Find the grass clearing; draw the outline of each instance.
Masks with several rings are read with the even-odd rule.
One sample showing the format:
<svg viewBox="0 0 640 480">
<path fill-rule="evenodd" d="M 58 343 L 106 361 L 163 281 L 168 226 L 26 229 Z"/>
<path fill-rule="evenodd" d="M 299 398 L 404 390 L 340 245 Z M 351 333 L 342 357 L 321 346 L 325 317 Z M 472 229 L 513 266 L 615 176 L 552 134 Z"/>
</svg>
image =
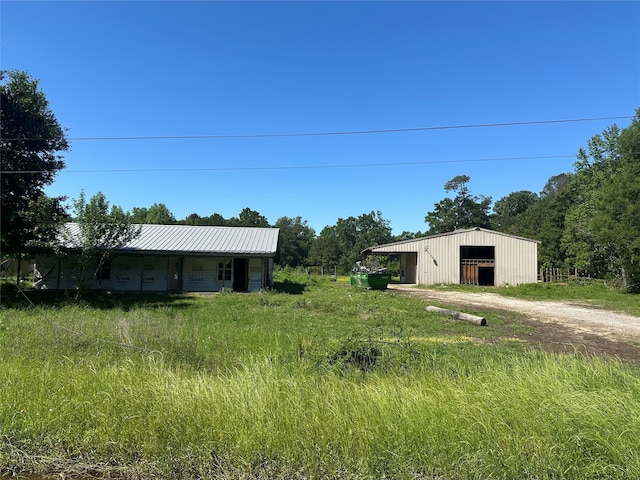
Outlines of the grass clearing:
<svg viewBox="0 0 640 480">
<path fill-rule="evenodd" d="M 451 321 L 425 311 L 423 302 L 386 292 L 366 291 L 342 283 L 302 278 L 279 278 L 279 291 L 249 294 L 187 295 L 96 295 L 80 306 L 67 303 L 62 295 L 35 295 L 36 307 L 28 307 L 4 284 L 0 320 L 0 463 L 7 472 L 61 474 L 78 473 L 86 478 L 331 478 L 482 479 L 499 478 L 634 478 L 640 477 L 640 372 L 637 366 L 610 359 L 537 352 L 513 337 L 526 327 L 505 317 L 490 317 L 487 327 Z"/>
</svg>

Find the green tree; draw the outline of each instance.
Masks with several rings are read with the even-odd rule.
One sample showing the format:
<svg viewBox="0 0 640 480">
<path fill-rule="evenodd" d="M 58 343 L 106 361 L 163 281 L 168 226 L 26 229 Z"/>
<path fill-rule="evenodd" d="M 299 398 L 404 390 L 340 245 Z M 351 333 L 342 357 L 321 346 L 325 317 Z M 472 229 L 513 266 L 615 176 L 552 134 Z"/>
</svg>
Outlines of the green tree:
<svg viewBox="0 0 640 480">
<path fill-rule="evenodd" d="M 132 222 L 136 224 L 143 224 L 147 223 L 148 208 L 144 207 L 133 207 L 131 212 L 132 218 Z"/>
<path fill-rule="evenodd" d="M 209 216 L 203 217 L 200 216 L 196 213 L 192 213 L 183 220 L 176 222 L 181 224 L 199 226 L 223 226 L 227 225 L 227 222 L 221 214 L 215 213 Z"/>
<path fill-rule="evenodd" d="M 232 226 L 260 227 L 268 227 L 270 226 L 267 218 L 262 215 L 258 212 L 250 209 L 251 208 L 244 208 L 240 213 L 237 218 L 235 216 L 227 221 L 227 225 Z"/>
<path fill-rule="evenodd" d="M 572 176 L 569 185 L 572 196 L 572 204 L 566 214 L 564 228 L 561 239 L 561 243 L 567 257 L 565 262 L 592 276 L 602 277 L 608 269 L 606 259 L 607 255 L 597 240 L 597 232 L 594 225 L 593 220 L 599 209 L 600 200 L 605 182 L 616 176 L 620 168 L 620 154 L 618 150 L 618 140 L 620 136 L 620 130 L 615 124 L 588 140 L 586 150 L 580 147 L 575 165 L 576 171 Z"/>
<path fill-rule="evenodd" d="M 466 175 L 459 175 L 445 183 L 444 188 L 446 192 L 457 192 L 454 198 L 446 198 L 434 205 L 434 210 L 425 215 L 425 222 L 429 224 L 428 235 L 448 232 L 460 229 L 475 227 L 484 227 L 488 229 L 491 225 L 489 211 L 492 197 L 476 196 L 471 195 L 467 186 L 471 178 Z"/>
<path fill-rule="evenodd" d="M 420 238 L 426 236 L 426 235 L 420 232 L 421 231 L 415 232 L 404 231 L 398 235 L 395 236 L 392 240 L 392 242 L 396 242 L 415 239 Z"/>
<path fill-rule="evenodd" d="M 592 226 L 594 233 L 594 243 L 598 245 L 603 262 L 606 267 L 608 276 L 616 278 L 621 287 L 634 291 L 640 291 L 640 138 L 640 109 L 638 109 L 631 125 L 623 130 L 619 136 L 617 153 L 619 157 L 615 175 L 608 175 L 603 179 L 599 195 L 594 199 L 595 205 Z"/>
<path fill-rule="evenodd" d="M 218 213 L 215 213 L 205 218 L 206 218 L 207 225 L 214 226 L 223 226 L 227 225 L 227 221 L 226 220 L 222 215 Z"/>
<path fill-rule="evenodd" d="M 517 191 L 506 196 L 495 202 L 493 209 L 493 215 L 491 219 L 492 228 L 498 231 L 513 234 L 517 234 L 517 225 L 519 217 L 538 201 L 538 195 L 530 191 Z"/>
<path fill-rule="evenodd" d="M 340 256 L 340 250 L 338 244 L 338 238 L 336 232 L 336 225 L 332 226 L 325 226 L 320 233 L 311 246 L 309 254 L 309 263 L 329 269 L 337 266 Z"/>
<path fill-rule="evenodd" d="M 201 225 L 202 225 L 202 217 L 196 213 L 191 213 L 183 220 L 178 223 L 194 226 Z"/>
<path fill-rule="evenodd" d="M 29 242 L 28 247 L 41 248 L 49 248 L 58 236 L 61 227 L 70 217 L 66 210 L 60 202 L 58 198 L 49 197 L 43 194 L 39 197 L 30 203 L 29 209 L 25 213 L 28 221 L 33 226 L 33 234 Z"/>
<path fill-rule="evenodd" d="M 21 253 L 26 245 L 32 242 L 42 243 L 51 239 L 50 235 L 58 228 L 45 228 L 38 222 L 44 219 L 52 220 L 61 218 L 63 197 L 45 198 L 44 187 L 52 183 L 57 172 L 65 167 L 63 159 L 58 153 L 68 150 L 69 146 L 63 129 L 52 112 L 45 94 L 39 88 L 38 81 L 33 79 L 25 72 L 11 71 L 0 71 L 0 191 L 0 251 L 12 253 Z"/>
<path fill-rule="evenodd" d="M 540 194 L 538 200 L 516 218 L 509 233 L 541 241 L 538 254 L 539 263 L 544 266 L 565 267 L 565 253 L 561 243 L 561 238 L 564 227 L 566 213 L 573 204 L 572 194 L 569 185 L 572 174 L 564 173 L 552 177 L 548 180 Z"/>
<path fill-rule="evenodd" d="M 278 265 L 283 266 L 295 267 L 303 265 L 307 261 L 311 247 L 315 237 L 315 231 L 299 216 L 291 218 L 285 216 L 280 218 L 276 221 L 274 226 L 279 228 L 279 243 L 275 261 Z"/>
<path fill-rule="evenodd" d="M 79 261 L 80 271 L 77 289 L 77 297 L 79 298 L 86 288 L 87 281 L 92 281 L 96 279 L 100 271 L 111 254 L 138 236 L 140 232 L 134 222 L 131 214 L 123 211 L 121 207 L 110 205 L 104 194 L 98 192 L 87 202 L 84 192 L 81 192 L 79 198 L 73 200 L 75 215 L 75 221 L 78 226 L 77 232 L 65 230 L 65 244 L 73 246 L 74 250 L 79 250 L 77 257 Z"/>
<path fill-rule="evenodd" d="M 393 240 L 392 231 L 388 220 L 384 219 L 380 211 L 374 212 L 372 212 L 355 217 L 351 216 L 345 219 L 339 218 L 334 228 L 333 233 L 335 236 L 336 245 L 338 253 L 337 265 L 339 273 L 347 273 L 352 269 L 356 261 L 363 260 L 363 255 L 360 253 L 365 249 L 372 246 L 388 243 Z"/>
<path fill-rule="evenodd" d="M 171 225 L 176 223 L 175 217 L 164 203 L 154 203 L 148 208 L 141 207 L 143 208 L 134 207 L 132 210 L 132 222 L 138 224 L 148 224 Z"/>
</svg>

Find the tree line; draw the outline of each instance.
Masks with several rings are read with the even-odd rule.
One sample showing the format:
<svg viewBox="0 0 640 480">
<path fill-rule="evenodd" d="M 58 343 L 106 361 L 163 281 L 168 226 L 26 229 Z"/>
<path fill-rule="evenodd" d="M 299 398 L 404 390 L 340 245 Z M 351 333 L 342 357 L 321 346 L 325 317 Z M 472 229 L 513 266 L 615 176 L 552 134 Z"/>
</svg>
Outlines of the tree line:
<svg viewBox="0 0 640 480">
<path fill-rule="evenodd" d="M 541 266 L 572 268 L 595 278 L 615 279 L 622 288 L 640 290 L 640 108 L 630 125 L 622 130 L 614 124 L 586 141 L 586 146 L 578 149 L 574 170 L 550 177 L 540 192 L 522 191 L 513 192 L 494 202 L 491 196 L 473 195 L 469 189 L 470 176 L 460 174 L 444 184 L 446 196 L 425 214 L 426 231 L 393 235 L 389 222 L 379 210 L 338 219 L 336 223 L 317 232 L 300 216 L 278 218 L 273 224 L 257 211 L 245 207 L 236 217 L 225 218 L 217 212 L 205 217 L 195 213 L 177 220 L 165 204 L 155 203 L 149 207 L 134 207 L 130 213 L 115 207 L 117 221 L 126 223 L 275 227 L 281 229 L 276 263 L 283 267 L 322 266 L 346 274 L 361 257 L 360 251 L 370 246 L 443 233 L 463 228 L 482 227 L 540 241 L 539 262 Z M 104 208 L 97 217 L 107 221 L 113 210 L 101 193 L 86 201 L 82 192 L 74 213 L 67 212 L 63 206 L 65 198 L 45 196 L 44 189 L 65 165 L 61 153 L 70 149 L 64 129 L 60 126 L 36 80 L 24 72 L 2 70 L 0 74 L 1 116 L 0 243 L 1 255 L 19 255 L 34 246 L 44 246 L 50 243 L 61 223 L 80 216 L 77 206 Z"/>
<path fill-rule="evenodd" d="M 369 246 L 398 240 L 392 234 L 390 222 L 382 217 L 382 212 L 363 213 L 357 217 L 339 218 L 335 225 L 325 227 L 318 236 L 315 230 L 300 216 L 292 217 L 284 216 L 279 218 L 272 224 L 259 212 L 247 207 L 241 210 L 237 216 L 225 219 L 219 212 L 203 217 L 194 212 L 181 220 L 176 219 L 164 203 L 155 203 L 147 208 L 133 208 L 131 217 L 132 223 L 145 224 L 171 224 L 215 226 L 275 227 L 279 229 L 279 245 L 275 263 L 283 267 L 320 266 L 333 270 L 335 268 L 342 273 L 349 271 L 360 258 L 360 252 Z"/>
</svg>

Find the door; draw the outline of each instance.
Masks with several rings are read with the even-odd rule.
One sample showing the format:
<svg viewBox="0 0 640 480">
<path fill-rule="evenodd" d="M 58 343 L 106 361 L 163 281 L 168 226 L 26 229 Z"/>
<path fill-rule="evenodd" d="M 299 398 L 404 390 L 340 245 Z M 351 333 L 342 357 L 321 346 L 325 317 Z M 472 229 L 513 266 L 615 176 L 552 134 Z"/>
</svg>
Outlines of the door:
<svg viewBox="0 0 640 480">
<path fill-rule="evenodd" d="M 417 284 L 417 253 L 401 253 L 401 276 L 400 283 Z"/>
<path fill-rule="evenodd" d="M 460 283 L 484 286 L 494 286 L 495 246 L 460 246 L 460 253 L 461 260 L 460 271 Z"/>
<path fill-rule="evenodd" d="M 169 257 L 167 261 L 168 262 L 168 266 L 167 270 L 168 274 L 168 287 L 169 291 L 177 291 L 182 290 L 182 257 Z"/>
<path fill-rule="evenodd" d="M 246 292 L 248 289 L 248 278 L 247 259 L 243 258 L 235 258 L 233 264 L 233 290 L 235 291 Z"/>
<path fill-rule="evenodd" d="M 478 286 L 494 286 L 494 267 L 491 265 L 487 266 L 478 266 Z"/>
</svg>

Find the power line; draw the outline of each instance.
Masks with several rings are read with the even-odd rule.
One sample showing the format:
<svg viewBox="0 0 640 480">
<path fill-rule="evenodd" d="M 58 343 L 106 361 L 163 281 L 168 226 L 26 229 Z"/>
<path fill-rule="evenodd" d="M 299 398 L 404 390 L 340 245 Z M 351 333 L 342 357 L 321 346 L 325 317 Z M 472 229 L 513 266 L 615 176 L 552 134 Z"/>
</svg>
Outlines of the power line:
<svg viewBox="0 0 640 480">
<path fill-rule="evenodd" d="M 395 167 L 400 166 L 414 166 L 434 164 L 463 163 L 488 162 L 495 161 L 540 160 L 571 158 L 575 158 L 575 155 L 554 155 L 550 156 L 499 157 L 489 158 L 421 161 L 411 162 L 393 162 L 358 164 L 310 165 L 276 166 L 242 167 L 204 167 L 180 168 L 112 169 L 74 170 L 62 170 L 57 174 L 72 173 L 88 173 L 92 174 L 101 173 L 164 173 L 224 171 L 253 171 L 288 170 L 332 169 L 386 167 L 389 166 Z M 45 172 L 41 170 L 26 170 L 22 171 L 0 171 L 0 174 L 39 174 Z"/>
<path fill-rule="evenodd" d="M 357 131 L 336 131 L 297 133 L 255 134 L 207 135 L 168 135 L 146 136 L 78 137 L 70 137 L 69 141 L 114 141 L 137 140 L 175 140 L 198 139 L 233 139 L 266 138 L 305 137 L 352 135 L 364 135 L 394 133 L 400 133 L 456 129 L 464 129 L 498 127 L 539 125 L 550 124 L 570 123 L 626 119 L 635 118 L 632 116 L 611 116 L 607 117 L 599 117 L 529 121 L 452 125 L 390 129 L 363 130 Z M 5 138 L 6 141 L 35 141 L 44 139 L 35 137 L 33 138 Z"/>
</svg>

